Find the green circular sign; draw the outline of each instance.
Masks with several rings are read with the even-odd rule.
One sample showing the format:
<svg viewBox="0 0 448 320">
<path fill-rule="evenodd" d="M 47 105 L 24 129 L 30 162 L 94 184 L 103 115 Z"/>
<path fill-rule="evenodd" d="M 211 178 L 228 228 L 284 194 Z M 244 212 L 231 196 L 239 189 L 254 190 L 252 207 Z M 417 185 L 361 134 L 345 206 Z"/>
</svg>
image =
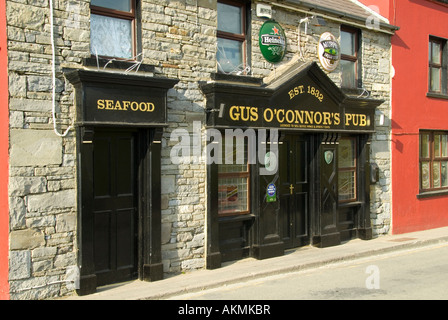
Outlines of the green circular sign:
<svg viewBox="0 0 448 320">
<path fill-rule="evenodd" d="M 269 62 L 273 63 L 277 63 L 281 61 L 284 57 L 286 52 L 286 37 L 283 29 L 276 21 L 272 20 L 267 20 L 262 26 L 260 30 L 259 37 L 259 44 L 261 52 L 264 58 Z"/>
</svg>

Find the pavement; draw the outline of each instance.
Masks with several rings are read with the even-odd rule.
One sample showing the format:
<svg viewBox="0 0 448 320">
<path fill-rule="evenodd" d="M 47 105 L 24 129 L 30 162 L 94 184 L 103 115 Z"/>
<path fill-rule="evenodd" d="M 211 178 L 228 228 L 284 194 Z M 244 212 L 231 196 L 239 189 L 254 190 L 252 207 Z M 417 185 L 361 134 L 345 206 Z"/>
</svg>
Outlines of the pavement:
<svg viewBox="0 0 448 320">
<path fill-rule="evenodd" d="M 317 248 L 309 246 L 287 251 L 283 256 L 262 260 L 258 260 L 251 258 L 225 263 L 219 269 L 211 270 L 199 270 L 172 276 L 156 282 L 145 282 L 137 280 L 98 288 L 96 293 L 82 297 L 76 296 L 67 297 L 66 300 L 163 300 L 177 295 L 198 292 L 204 290 L 269 276 L 293 272 L 303 271 L 326 266 L 337 263 L 352 261 L 365 258 L 371 258 L 396 251 L 413 249 L 448 242 L 448 227 L 397 235 L 388 235 L 365 241 L 358 239 L 352 240 L 338 246 L 323 248 Z"/>
</svg>

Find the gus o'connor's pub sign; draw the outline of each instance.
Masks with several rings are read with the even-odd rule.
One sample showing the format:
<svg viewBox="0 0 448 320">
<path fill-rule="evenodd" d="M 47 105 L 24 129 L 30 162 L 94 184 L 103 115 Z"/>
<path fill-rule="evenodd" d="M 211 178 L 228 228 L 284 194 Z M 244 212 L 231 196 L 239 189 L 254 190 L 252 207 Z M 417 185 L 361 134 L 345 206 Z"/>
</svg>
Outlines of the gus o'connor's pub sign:
<svg viewBox="0 0 448 320">
<path fill-rule="evenodd" d="M 219 82 L 201 83 L 201 88 L 207 98 L 207 126 L 217 128 L 275 128 L 283 130 L 349 132 L 374 132 L 375 107 L 381 104 L 383 100 L 363 99 L 346 96 L 331 80 L 316 62 L 302 63 L 298 62 L 285 71 L 279 79 L 268 85 L 259 84 L 260 86 L 232 83 Z"/>
<path fill-rule="evenodd" d="M 264 58 L 269 62 L 273 63 L 277 63 L 281 61 L 284 57 L 286 52 L 286 37 L 283 28 L 276 21 L 272 20 L 267 20 L 262 26 L 260 30 L 259 37 L 259 44 L 261 52 Z"/>
</svg>

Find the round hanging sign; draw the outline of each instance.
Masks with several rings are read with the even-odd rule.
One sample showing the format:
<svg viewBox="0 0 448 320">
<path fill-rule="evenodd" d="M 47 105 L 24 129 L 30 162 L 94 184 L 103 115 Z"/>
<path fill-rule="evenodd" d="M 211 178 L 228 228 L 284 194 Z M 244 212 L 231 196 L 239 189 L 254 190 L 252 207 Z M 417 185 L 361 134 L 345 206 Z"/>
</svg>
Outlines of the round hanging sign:
<svg viewBox="0 0 448 320">
<path fill-rule="evenodd" d="M 283 29 L 276 21 L 272 20 L 267 20 L 262 26 L 260 30 L 259 37 L 259 44 L 261 52 L 264 58 L 269 62 L 273 63 L 277 63 L 281 61 L 284 57 L 286 52 L 286 37 Z"/>
<path fill-rule="evenodd" d="M 323 69 L 328 72 L 334 71 L 337 67 L 339 63 L 340 57 L 340 46 L 337 40 L 334 35 L 329 32 L 326 32 L 321 35 L 318 46 L 318 50 L 319 60 Z"/>
</svg>

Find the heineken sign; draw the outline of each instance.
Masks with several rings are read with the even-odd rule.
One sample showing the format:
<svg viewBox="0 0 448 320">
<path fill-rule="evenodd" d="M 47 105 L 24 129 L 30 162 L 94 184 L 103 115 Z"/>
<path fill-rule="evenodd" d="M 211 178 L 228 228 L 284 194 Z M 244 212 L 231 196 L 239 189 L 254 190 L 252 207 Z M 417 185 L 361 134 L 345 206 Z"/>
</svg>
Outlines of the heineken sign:
<svg viewBox="0 0 448 320">
<path fill-rule="evenodd" d="M 277 63 L 281 61 L 284 57 L 286 52 L 286 37 L 283 29 L 276 21 L 272 20 L 267 20 L 262 26 L 260 30 L 259 37 L 259 44 L 261 52 L 264 58 L 269 62 L 273 63 Z"/>
</svg>

